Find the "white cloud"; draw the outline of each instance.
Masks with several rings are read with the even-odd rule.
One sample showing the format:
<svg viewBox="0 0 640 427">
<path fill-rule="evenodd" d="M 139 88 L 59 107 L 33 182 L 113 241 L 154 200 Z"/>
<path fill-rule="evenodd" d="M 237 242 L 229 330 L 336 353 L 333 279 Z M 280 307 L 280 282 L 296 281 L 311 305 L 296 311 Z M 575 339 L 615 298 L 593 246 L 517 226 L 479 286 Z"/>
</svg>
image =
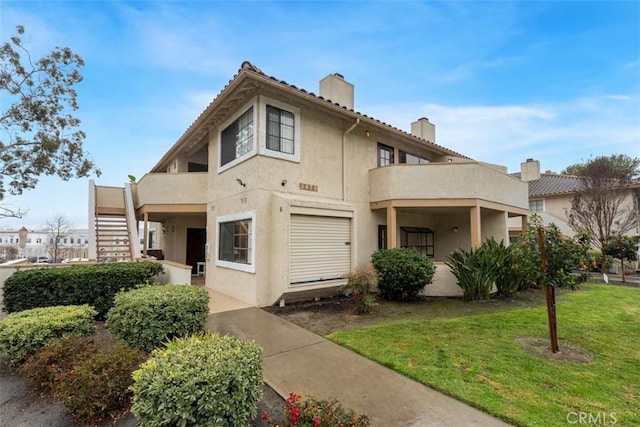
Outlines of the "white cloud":
<svg viewBox="0 0 640 427">
<path fill-rule="evenodd" d="M 589 98 L 580 98 L 563 102 L 525 105 L 483 106 L 454 106 L 438 104 L 417 104 L 385 105 L 367 109 L 373 116 L 402 129 L 408 130 L 411 122 L 422 116 L 428 117 L 436 126 L 436 142 L 478 160 L 507 165 L 511 171 L 517 170 L 521 161 L 533 157 L 542 161 L 543 168 L 559 171 L 566 166 L 594 155 L 605 155 L 619 153 L 640 157 L 640 124 L 637 120 L 640 102 L 637 96 L 615 94 Z"/>
</svg>

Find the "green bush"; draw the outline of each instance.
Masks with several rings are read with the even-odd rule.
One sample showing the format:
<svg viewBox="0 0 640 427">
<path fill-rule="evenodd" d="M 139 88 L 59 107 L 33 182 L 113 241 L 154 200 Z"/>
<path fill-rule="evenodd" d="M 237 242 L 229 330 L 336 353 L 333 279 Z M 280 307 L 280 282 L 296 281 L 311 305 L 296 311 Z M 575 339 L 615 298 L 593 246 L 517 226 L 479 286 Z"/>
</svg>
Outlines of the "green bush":
<svg viewBox="0 0 640 427">
<path fill-rule="evenodd" d="M 161 264 L 152 262 L 136 262 L 134 263 L 112 263 L 83 266 L 79 265 L 55 268 L 36 268 L 28 270 L 17 271 L 6 280 L 4 286 L 4 309 L 10 313 L 40 307 L 89 304 L 97 310 L 98 318 L 102 319 L 113 304 L 113 296 L 122 289 L 130 289 L 152 281 L 154 276 L 162 272 L 163 268 Z"/>
<path fill-rule="evenodd" d="M 357 414 L 353 410 L 344 408 L 336 399 L 323 400 L 310 396 L 302 396 L 291 392 L 286 400 L 286 411 L 282 420 L 269 420 L 268 414 L 263 414 L 262 419 L 268 422 L 268 425 L 277 426 L 302 427 L 302 426 L 325 427 L 341 426 L 358 427 L 367 427 L 371 425 L 367 416 Z"/>
<path fill-rule="evenodd" d="M 107 418 L 116 419 L 130 408 L 132 392 L 128 389 L 133 382 L 131 374 L 146 358 L 146 354 L 108 336 L 90 337 L 69 337 L 57 340 L 48 346 L 41 348 L 25 360 L 18 370 L 21 374 L 25 375 L 30 386 L 41 395 L 47 395 L 64 404 L 70 414 L 79 425 L 94 425 Z"/>
<path fill-rule="evenodd" d="M 182 285 L 161 285 L 141 288 L 120 293 L 116 295 L 113 308 L 108 313 L 107 325 L 113 334 L 134 347 L 148 352 L 157 347 L 167 340 L 177 337 L 189 335 L 203 331 L 209 311 L 209 294 L 205 289 Z"/>
<path fill-rule="evenodd" d="M 492 255 L 492 248 L 484 244 L 481 246 L 467 251 L 463 249 L 458 249 L 447 256 L 445 264 L 449 266 L 453 275 L 456 277 L 458 286 L 462 287 L 464 300 L 483 300 L 488 298 L 496 280 L 498 269 L 497 261 Z"/>
<path fill-rule="evenodd" d="M 86 335 L 94 332 L 95 328 L 94 318 L 96 311 L 88 305 L 80 306 L 62 306 L 38 308 L 12 313 L 0 322 L 0 349 L 8 354 L 10 359 L 13 364 L 21 362 L 25 356 L 42 346 L 46 345 L 56 338 L 74 335 Z"/>
<path fill-rule="evenodd" d="M 431 281 L 435 272 L 435 267 L 432 260 L 411 249 L 395 248 L 391 249 L 385 249 L 376 251 L 372 256 L 372 262 L 378 276 L 378 289 L 380 294 L 383 298 L 391 300 L 404 301 L 415 299 L 417 296 Z"/>
<path fill-rule="evenodd" d="M 134 383 L 131 387 L 134 393 L 132 411 L 142 425 L 149 427 L 162 426 L 248 426 L 256 415 L 258 402 L 261 397 L 263 383 L 262 372 L 262 348 L 253 342 L 242 341 L 229 336 L 209 335 L 197 335 L 174 340 L 168 343 L 165 349 L 156 349 L 149 360 L 141 365 L 140 369 L 133 373 Z"/>
</svg>

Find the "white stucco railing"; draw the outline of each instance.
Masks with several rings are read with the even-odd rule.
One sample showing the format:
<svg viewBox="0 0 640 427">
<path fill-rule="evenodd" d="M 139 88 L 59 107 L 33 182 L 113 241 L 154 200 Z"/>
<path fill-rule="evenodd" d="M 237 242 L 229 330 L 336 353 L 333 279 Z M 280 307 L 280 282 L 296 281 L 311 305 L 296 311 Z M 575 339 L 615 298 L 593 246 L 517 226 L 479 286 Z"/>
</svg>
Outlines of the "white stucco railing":
<svg viewBox="0 0 640 427">
<path fill-rule="evenodd" d="M 369 170 L 370 202 L 377 202 L 398 199 L 480 199 L 517 207 L 528 210 L 528 187 L 526 183 L 490 165 L 470 161 L 454 163 L 396 164 Z"/>
<path fill-rule="evenodd" d="M 135 186 L 134 197 L 136 208 L 149 204 L 206 204 L 208 193 L 208 172 L 193 172 L 191 173 L 154 173 L 146 174 Z"/>
</svg>

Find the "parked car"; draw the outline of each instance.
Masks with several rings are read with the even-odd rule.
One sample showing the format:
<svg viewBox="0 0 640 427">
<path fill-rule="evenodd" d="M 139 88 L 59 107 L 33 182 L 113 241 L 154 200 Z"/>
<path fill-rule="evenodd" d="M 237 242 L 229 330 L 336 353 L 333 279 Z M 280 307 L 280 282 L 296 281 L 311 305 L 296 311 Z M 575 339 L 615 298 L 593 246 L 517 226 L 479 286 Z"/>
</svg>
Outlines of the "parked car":
<svg viewBox="0 0 640 427">
<path fill-rule="evenodd" d="M 30 256 L 29 261 L 36 264 L 45 264 L 53 263 L 53 258 L 43 256 L 39 256 L 37 257 L 31 257 Z"/>
</svg>

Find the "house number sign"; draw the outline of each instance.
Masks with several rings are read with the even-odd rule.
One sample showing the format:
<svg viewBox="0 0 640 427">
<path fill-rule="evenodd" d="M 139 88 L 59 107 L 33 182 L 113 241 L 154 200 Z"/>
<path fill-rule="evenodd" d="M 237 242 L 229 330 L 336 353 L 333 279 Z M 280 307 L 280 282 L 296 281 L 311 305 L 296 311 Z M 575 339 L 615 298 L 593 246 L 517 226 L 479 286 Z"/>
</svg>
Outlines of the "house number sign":
<svg viewBox="0 0 640 427">
<path fill-rule="evenodd" d="M 318 186 L 314 184 L 300 183 L 299 184 L 299 189 L 302 190 L 316 192 L 318 191 Z"/>
</svg>

